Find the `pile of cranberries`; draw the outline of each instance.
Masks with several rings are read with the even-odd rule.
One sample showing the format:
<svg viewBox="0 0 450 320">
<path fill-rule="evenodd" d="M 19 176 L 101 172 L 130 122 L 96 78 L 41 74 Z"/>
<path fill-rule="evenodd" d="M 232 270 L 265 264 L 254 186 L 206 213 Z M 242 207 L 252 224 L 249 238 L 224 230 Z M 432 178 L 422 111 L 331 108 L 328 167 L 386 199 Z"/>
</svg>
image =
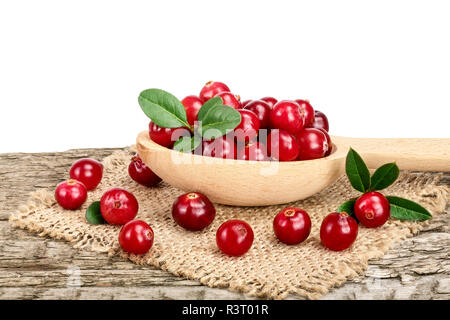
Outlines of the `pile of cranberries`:
<svg viewBox="0 0 450 320">
<path fill-rule="evenodd" d="M 204 103 L 214 97 L 222 97 L 223 104 L 238 110 L 241 115 L 241 122 L 233 131 L 226 135 L 212 140 L 204 140 L 200 147 L 192 152 L 206 156 L 232 159 L 262 161 L 276 160 L 283 161 L 311 160 L 321 158 L 330 154 L 332 150 L 332 143 L 328 132 L 329 126 L 327 117 L 321 112 L 313 108 L 309 101 L 300 99 L 279 101 L 272 97 L 265 97 L 260 99 L 241 102 L 240 96 L 232 93 L 227 85 L 221 82 L 209 81 L 201 90 L 199 95 L 190 95 L 181 100 L 185 108 L 189 124 L 193 125 L 197 118 L 197 114 Z M 172 148 L 176 139 L 172 135 L 181 128 L 163 128 L 150 121 L 149 128 L 150 138 L 155 142 L 165 147 Z"/>
</svg>

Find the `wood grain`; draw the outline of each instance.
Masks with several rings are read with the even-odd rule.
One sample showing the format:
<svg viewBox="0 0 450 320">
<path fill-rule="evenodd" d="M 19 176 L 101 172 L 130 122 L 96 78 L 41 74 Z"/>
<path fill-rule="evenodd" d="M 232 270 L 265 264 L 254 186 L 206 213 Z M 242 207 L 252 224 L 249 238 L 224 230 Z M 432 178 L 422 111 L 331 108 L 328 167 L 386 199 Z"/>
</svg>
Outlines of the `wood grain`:
<svg viewBox="0 0 450 320">
<path fill-rule="evenodd" d="M 37 188 L 51 188 L 68 176 L 68 169 L 73 161 L 81 157 L 92 157 L 100 159 L 112 153 L 116 149 L 85 149 L 56 153 L 24 154 L 0 154 L 0 299 L 249 299 L 246 295 L 222 289 L 209 288 L 201 285 L 197 282 L 175 277 L 164 271 L 146 266 L 139 266 L 119 258 L 75 249 L 65 242 L 36 236 L 22 230 L 12 228 L 7 221 L 10 212 L 27 199 L 30 192 Z M 365 274 L 328 293 L 323 299 L 450 299 L 450 215 L 447 207 L 447 213 L 434 218 L 428 227 L 417 236 L 404 241 L 388 252 L 383 258 L 372 261 Z M 442 182 L 450 186 L 450 174 L 446 173 Z M 300 297 L 290 296 L 290 300 Z"/>
</svg>

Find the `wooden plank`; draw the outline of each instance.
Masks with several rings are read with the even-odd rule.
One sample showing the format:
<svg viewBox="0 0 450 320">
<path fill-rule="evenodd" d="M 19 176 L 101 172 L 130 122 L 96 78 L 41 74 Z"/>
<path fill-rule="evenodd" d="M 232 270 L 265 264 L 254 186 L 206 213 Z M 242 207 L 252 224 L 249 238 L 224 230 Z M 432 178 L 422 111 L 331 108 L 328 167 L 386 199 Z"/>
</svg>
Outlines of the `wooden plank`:
<svg viewBox="0 0 450 320">
<path fill-rule="evenodd" d="M 0 154 L 0 299 L 178 299 L 247 299 L 252 297 L 222 289 L 206 287 L 195 281 L 175 277 L 166 272 L 152 267 L 135 265 L 118 257 L 111 258 L 106 255 L 75 249 L 65 242 L 41 237 L 11 227 L 7 221 L 10 212 L 16 209 L 18 204 L 26 200 L 30 192 L 37 188 L 49 188 L 68 177 L 68 169 L 73 161 L 81 157 L 92 157 L 100 159 L 112 153 L 115 149 L 85 149 L 56 153 L 24 154 Z M 434 218 L 424 231 L 415 237 L 404 241 L 388 252 L 383 258 L 373 261 L 365 274 L 328 293 L 323 299 L 450 299 L 450 215 L 447 207 L 447 214 Z M 443 182 L 450 186 L 450 174 L 446 173 Z M 301 297 L 290 296 L 289 299 L 298 299 Z"/>
</svg>

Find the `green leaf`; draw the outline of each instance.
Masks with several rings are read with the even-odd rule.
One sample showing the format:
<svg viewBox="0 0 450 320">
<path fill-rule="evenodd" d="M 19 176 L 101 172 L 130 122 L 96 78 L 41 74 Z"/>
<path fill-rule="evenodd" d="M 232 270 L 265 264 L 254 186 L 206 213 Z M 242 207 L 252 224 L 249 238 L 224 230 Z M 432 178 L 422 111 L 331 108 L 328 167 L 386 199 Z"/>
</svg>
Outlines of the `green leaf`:
<svg viewBox="0 0 450 320">
<path fill-rule="evenodd" d="M 204 119 L 208 112 L 209 113 L 211 109 L 211 108 L 217 105 L 223 105 L 223 99 L 220 97 L 214 97 L 205 102 L 200 109 L 198 113 L 197 118 L 198 120 L 203 119 Z"/>
<path fill-rule="evenodd" d="M 202 113 L 198 115 L 198 121 L 201 121 L 201 127 L 198 132 L 207 140 L 214 139 L 222 136 L 228 133 L 237 127 L 241 121 L 241 116 L 239 112 L 235 109 L 231 107 L 221 104 L 215 104 L 208 107 L 207 112 Z"/>
<path fill-rule="evenodd" d="M 191 128 L 187 121 L 187 117 L 185 109 L 181 102 L 173 95 L 163 90 L 157 89 L 148 89 L 141 92 L 138 98 L 138 101 L 144 113 L 155 123 L 159 126 L 166 128 L 173 128 L 186 127 Z"/>
<path fill-rule="evenodd" d="M 202 141 L 200 137 L 195 136 L 193 137 L 182 137 L 175 142 L 173 149 L 177 151 L 184 152 L 190 152 L 195 149 L 200 145 Z"/>
<path fill-rule="evenodd" d="M 86 220 L 91 224 L 103 224 L 107 222 L 103 219 L 103 218 L 100 211 L 100 201 L 96 201 L 89 205 L 89 206 L 86 211 Z"/>
<path fill-rule="evenodd" d="M 399 175 L 399 169 L 396 163 L 388 163 L 383 165 L 376 170 L 372 176 L 370 190 L 374 191 L 377 190 L 381 190 L 389 186 L 395 182 Z"/>
<path fill-rule="evenodd" d="M 351 148 L 350 149 L 346 158 L 346 173 L 349 180 L 354 189 L 364 193 L 369 189 L 371 182 L 370 173 L 366 165 L 363 160 L 357 152 Z"/>
<path fill-rule="evenodd" d="M 390 204 L 390 213 L 391 217 L 400 220 L 419 220 L 421 221 L 430 219 L 432 216 L 429 211 L 417 203 L 413 201 L 393 196 L 386 196 Z"/>
<path fill-rule="evenodd" d="M 338 207 L 337 212 L 345 212 L 347 213 L 356 220 L 359 225 L 359 221 L 356 217 L 354 209 L 354 206 L 356 202 L 357 198 L 353 198 L 353 199 L 347 201 L 343 203 Z"/>
</svg>

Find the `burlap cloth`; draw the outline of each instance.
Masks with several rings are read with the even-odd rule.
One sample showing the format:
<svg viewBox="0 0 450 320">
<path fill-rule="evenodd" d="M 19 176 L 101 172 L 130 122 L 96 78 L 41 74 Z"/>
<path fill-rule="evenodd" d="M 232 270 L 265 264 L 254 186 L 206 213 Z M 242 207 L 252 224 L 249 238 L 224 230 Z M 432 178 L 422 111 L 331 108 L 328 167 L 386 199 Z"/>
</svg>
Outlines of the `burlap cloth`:
<svg viewBox="0 0 450 320">
<path fill-rule="evenodd" d="M 183 192 L 164 183 L 152 188 L 143 187 L 132 181 L 127 172 L 131 154 L 124 151 L 119 151 L 104 159 L 104 178 L 98 188 L 89 194 L 88 201 L 78 211 L 65 211 L 54 202 L 53 190 L 39 190 L 33 193 L 31 201 L 9 217 L 13 225 L 47 236 L 72 242 L 75 247 L 122 256 L 138 264 L 149 264 L 168 271 L 174 275 L 196 280 L 211 287 L 223 287 L 260 297 L 283 300 L 288 294 L 297 294 L 308 298 L 315 299 L 328 292 L 331 287 L 338 286 L 362 273 L 367 268 L 369 259 L 380 257 L 399 241 L 418 232 L 426 223 L 390 221 L 380 228 L 372 229 L 361 227 L 356 241 L 350 249 L 342 252 L 332 252 L 321 245 L 319 235 L 320 224 L 324 216 L 336 209 L 340 203 L 358 195 L 350 186 L 344 175 L 336 183 L 320 193 L 305 200 L 289 204 L 307 210 L 312 220 L 311 236 L 301 245 L 287 246 L 276 240 L 272 228 L 273 217 L 285 206 L 251 207 L 236 207 L 216 205 L 217 213 L 213 224 L 201 232 L 189 232 L 176 225 L 171 216 L 171 207 L 175 198 Z M 155 232 L 155 241 L 151 250 L 143 256 L 129 255 L 121 251 L 118 242 L 119 227 L 108 225 L 89 225 L 85 219 L 85 210 L 92 201 L 99 200 L 102 194 L 111 187 L 124 187 L 137 197 L 140 207 L 137 217 L 149 223 Z M 449 188 L 437 184 L 439 179 L 438 175 L 402 173 L 396 183 L 384 192 L 389 194 L 405 197 L 418 202 L 435 214 L 443 212 L 448 198 Z M 247 254 L 238 258 L 226 256 L 218 250 L 215 240 L 215 232 L 220 224 L 229 219 L 241 219 L 247 221 L 253 228 L 255 235 L 253 246 Z"/>
</svg>

